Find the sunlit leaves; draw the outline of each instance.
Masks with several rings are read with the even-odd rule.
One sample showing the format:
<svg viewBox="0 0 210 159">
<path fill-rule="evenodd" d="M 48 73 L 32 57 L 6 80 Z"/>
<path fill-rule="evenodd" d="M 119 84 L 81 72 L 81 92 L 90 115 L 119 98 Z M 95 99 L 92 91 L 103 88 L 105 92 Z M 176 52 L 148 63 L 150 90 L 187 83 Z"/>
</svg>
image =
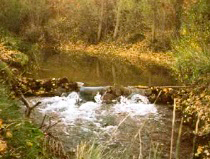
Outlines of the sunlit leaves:
<svg viewBox="0 0 210 159">
<path fill-rule="evenodd" d="M 7 131 L 6 132 L 6 138 L 12 138 L 13 136 L 12 132 L 9 130 Z"/>
<path fill-rule="evenodd" d="M 5 153 L 5 152 L 7 149 L 7 143 L 0 138 L 0 156 L 1 158 L 1 154 Z"/>
<path fill-rule="evenodd" d="M 1 51 L 0 58 L 1 60 L 8 63 L 12 65 L 21 66 L 23 66 L 27 64 L 29 59 L 27 58 L 29 57 L 24 54 L 18 51 L 14 51 L 6 48 L 6 47 L 1 44 L 0 45 L 0 53 Z"/>
</svg>

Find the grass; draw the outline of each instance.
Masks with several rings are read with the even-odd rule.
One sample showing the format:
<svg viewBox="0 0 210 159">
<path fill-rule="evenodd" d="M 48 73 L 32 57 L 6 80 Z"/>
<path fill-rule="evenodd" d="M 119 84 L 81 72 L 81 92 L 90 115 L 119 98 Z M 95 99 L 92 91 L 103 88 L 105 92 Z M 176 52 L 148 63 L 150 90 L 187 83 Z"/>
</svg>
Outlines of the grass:
<svg viewBox="0 0 210 159">
<path fill-rule="evenodd" d="M 97 144 L 95 143 L 97 142 L 81 142 L 77 147 L 75 159 L 123 159 L 128 158 L 143 159 L 145 156 L 144 152 L 141 151 L 141 143 L 139 146 L 139 154 L 134 154 L 128 149 L 124 148 L 112 149 L 107 146 L 109 145 Z M 160 145 L 162 144 L 151 141 L 150 148 L 149 156 L 146 157 L 149 159 L 161 159 L 162 155 L 162 150 Z"/>
<path fill-rule="evenodd" d="M 13 76 L 13 74 L 11 70 L 8 65 L 4 62 L 3 63 L 0 59 L 0 75 L 3 77 L 9 82 L 12 80 Z"/>
<path fill-rule="evenodd" d="M 76 155 L 75 159 L 122 159 L 127 158 L 144 159 L 142 158 L 151 159 L 160 159 L 164 157 L 166 152 L 163 148 L 161 143 L 156 142 L 151 139 L 150 142 L 149 146 L 147 148 L 148 152 L 145 151 L 145 147 L 143 146 L 147 146 L 142 142 L 142 137 L 144 137 L 140 134 L 144 134 L 144 126 L 146 122 L 141 126 L 135 136 L 135 134 L 130 135 L 130 140 L 129 145 L 127 145 L 124 149 L 121 147 L 113 147 L 115 148 L 110 147 L 111 143 L 111 142 L 115 141 L 115 137 L 114 137 L 117 130 L 120 126 L 124 127 L 122 124 L 125 122 L 128 116 L 127 116 L 121 120 L 118 125 L 117 129 L 115 129 L 110 137 L 110 140 L 107 141 L 109 142 L 101 143 L 97 141 L 91 142 L 83 142 L 77 146 Z M 172 132 L 171 139 L 170 158 L 174 158 L 178 159 L 181 157 L 180 154 L 180 147 L 182 139 L 181 140 L 183 123 L 183 119 L 182 117 L 181 122 L 178 129 L 178 137 L 176 138 L 175 132 L 176 132 L 175 128 L 176 104 L 174 104 L 174 108 L 172 120 Z M 135 147 L 136 150 L 138 150 L 134 152 L 131 147 Z"/>
<path fill-rule="evenodd" d="M 101 147 L 100 146 L 96 146 L 94 143 L 90 145 L 87 143 L 81 143 L 81 144 L 77 146 L 77 150 L 76 157 L 78 159 L 101 159 L 103 155 L 102 156 L 103 151 Z"/>
<path fill-rule="evenodd" d="M 108 138 L 106 142 L 101 142 L 97 140 L 86 142 L 81 142 L 77 147 L 76 152 L 75 159 L 125 159 L 123 158 L 130 159 L 128 158 L 137 159 L 142 159 L 146 157 L 148 159 L 161 159 L 162 155 L 162 144 L 155 142 L 151 140 L 148 147 L 149 147 L 148 152 L 145 152 L 145 146 L 143 142 L 142 141 L 142 136 L 141 134 L 143 131 L 145 123 L 137 131 L 131 133 L 130 136 L 130 140 L 128 144 L 123 146 L 121 144 L 117 145 L 112 145 L 115 140 L 116 136 L 116 130 L 117 132 L 120 126 L 124 127 L 123 123 L 125 123 L 130 115 L 128 115 L 122 119 L 119 123 L 117 127 L 113 132 Z"/>
<path fill-rule="evenodd" d="M 22 114 L 20 111 L 20 104 L 18 101 L 14 100 L 9 97 L 10 93 L 6 87 L 6 86 L 1 83 L 0 84 L 0 118 L 3 122 L 3 123 L 0 130 L 0 140 L 5 141 L 7 144 L 7 148 L 5 152 L 0 153 L 0 158 L 5 159 L 21 158 L 22 159 L 40 159 L 49 158 L 42 148 L 42 140 L 44 136 L 42 132 L 35 126 L 29 121 L 24 119 Z"/>
</svg>

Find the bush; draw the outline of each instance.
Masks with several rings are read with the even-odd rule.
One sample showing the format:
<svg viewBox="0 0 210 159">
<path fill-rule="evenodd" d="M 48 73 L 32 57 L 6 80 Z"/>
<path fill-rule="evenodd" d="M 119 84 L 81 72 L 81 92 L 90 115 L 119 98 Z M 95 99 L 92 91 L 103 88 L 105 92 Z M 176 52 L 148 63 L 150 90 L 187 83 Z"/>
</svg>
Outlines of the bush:
<svg viewBox="0 0 210 159">
<path fill-rule="evenodd" d="M 181 34 L 180 39 L 173 43 L 173 50 L 176 61 L 174 67 L 176 73 L 181 81 L 189 83 L 198 80 L 198 77 L 208 75 L 210 72 L 210 50 L 209 46 L 210 38 L 210 27 L 209 29 L 210 23 L 210 6 L 207 0 L 199 0 L 191 4 L 190 4 L 183 14 L 183 20 L 182 27 L 180 31 Z"/>
<path fill-rule="evenodd" d="M 0 141 L 4 141 L 7 145 L 7 150 L 3 153 L 0 152 L 0 158 L 4 159 L 11 158 L 33 159 L 37 158 L 44 159 L 43 151 L 41 143 L 41 139 L 43 138 L 43 133 L 37 128 L 28 121 L 25 120 L 20 112 L 20 108 L 19 107 L 20 103 L 14 100 L 10 99 L 9 95 L 12 95 L 4 85 L 0 81 L 0 121 L 1 119 L 0 128 Z"/>
<path fill-rule="evenodd" d="M 210 53 L 208 49 L 204 47 L 199 46 L 199 44 L 195 42 L 192 41 L 190 37 L 188 38 L 182 39 L 177 42 L 176 43 L 174 47 L 175 64 L 174 67 L 175 73 L 178 74 L 178 78 L 183 82 L 185 82 L 189 83 L 194 81 L 198 79 L 198 77 L 205 75 L 210 72 Z"/>
</svg>

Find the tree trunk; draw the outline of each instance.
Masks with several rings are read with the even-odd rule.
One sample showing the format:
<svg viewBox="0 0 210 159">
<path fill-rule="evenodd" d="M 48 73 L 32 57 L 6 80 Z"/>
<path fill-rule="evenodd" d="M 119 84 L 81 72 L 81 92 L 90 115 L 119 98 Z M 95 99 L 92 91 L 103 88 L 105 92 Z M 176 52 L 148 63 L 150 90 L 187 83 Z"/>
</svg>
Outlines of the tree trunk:
<svg viewBox="0 0 210 159">
<path fill-rule="evenodd" d="M 166 38 L 165 34 L 166 26 L 166 10 L 164 6 L 162 10 L 163 10 L 163 16 L 162 14 L 163 18 L 162 29 L 162 40 L 164 48 L 165 50 L 166 46 L 166 41 L 165 36 Z"/>
<path fill-rule="evenodd" d="M 174 36 L 178 38 L 180 35 L 180 31 L 182 23 L 181 22 L 181 18 L 183 9 L 183 5 L 184 1 L 182 0 L 176 0 L 175 5 L 174 3 L 175 13 L 175 25 Z"/>
<path fill-rule="evenodd" d="M 98 80 L 100 77 L 100 64 L 98 59 L 96 62 L 96 73 Z"/>
<path fill-rule="evenodd" d="M 101 39 L 103 25 L 104 17 L 104 0 L 101 0 L 101 9 L 100 16 L 100 20 L 98 28 L 97 41 L 100 41 Z"/>
<path fill-rule="evenodd" d="M 112 70 L 113 82 L 114 86 L 116 83 L 116 69 L 113 63 L 112 65 Z"/>
<path fill-rule="evenodd" d="M 118 34 L 120 22 L 121 14 L 121 0 L 119 0 L 117 6 L 116 20 L 116 23 L 114 31 L 113 37 L 115 40 Z"/>
<path fill-rule="evenodd" d="M 152 1 L 153 9 L 153 18 L 152 33 L 152 42 L 155 42 L 156 40 L 156 27 L 157 23 L 156 25 L 157 21 L 157 4 L 156 0 L 154 0 Z"/>
</svg>

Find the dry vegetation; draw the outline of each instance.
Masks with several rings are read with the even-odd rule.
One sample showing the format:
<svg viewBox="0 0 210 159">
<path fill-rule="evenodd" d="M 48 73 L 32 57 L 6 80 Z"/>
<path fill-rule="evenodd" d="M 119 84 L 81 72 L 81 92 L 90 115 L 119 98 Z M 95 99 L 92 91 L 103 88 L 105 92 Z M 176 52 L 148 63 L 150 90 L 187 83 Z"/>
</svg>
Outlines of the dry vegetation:
<svg viewBox="0 0 210 159">
<path fill-rule="evenodd" d="M 181 110 L 187 124 L 195 130 L 194 138 L 197 143 L 195 146 L 195 157 L 208 159 L 210 155 L 209 149 L 210 121 L 209 115 L 210 91 L 209 81 L 210 65 L 210 31 L 209 27 L 210 23 L 210 5 L 208 0 L 149 0 L 145 1 L 129 0 L 61 0 L 36 0 L 2 0 L 0 7 L 0 70 L 4 83 L 14 76 L 10 68 L 17 68 L 22 71 L 25 65 L 32 59 L 36 65 L 38 57 L 42 54 L 49 56 L 58 53 L 76 50 L 77 54 L 94 56 L 102 58 L 108 56 L 111 62 L 117 59 L 123 62 L 127 61 L 133 65 L 140 69 L 148 69 L 158 72 L 157 68 L 162 67 L 166 68 L 184 85 L 189 85 L 194 88 L 181 92 L 177 103 L 179 110 Z M 16 116 L 9 116 L 17 113 L 17 108 L 9 98 L 8 100 L 9 93 L 1 81 L 0 96 L 0 112 L 1 116 L 0 121 L 0 157 L 6 154 L 6 157 L 21 158 L 32 158 L 41 152 L 39 143 L 36 142 L 36 138 L 43 135 L 29 123 L 24 121 L 19 117 L 16 123 Z M 78 151 L 86 155 L 85 151 L 92 152 L 94 147 L 89 147 L 85 144 L 78 146 Z M 23 134 L 28 133 L 34 135 L 33 129 L 36 135 L 31 138 Z M 97 153 L 96 157 L 100 158 L 101 152 L 96 148 Z M 22 141 L 15 142 L 21 137 Z M 77 158 L 82 158 L 80 154 Z M 14 125 L 9 128 L 10 124 Z M 8 76 L 5 76 L 5 71 Z"/>
</svg>

